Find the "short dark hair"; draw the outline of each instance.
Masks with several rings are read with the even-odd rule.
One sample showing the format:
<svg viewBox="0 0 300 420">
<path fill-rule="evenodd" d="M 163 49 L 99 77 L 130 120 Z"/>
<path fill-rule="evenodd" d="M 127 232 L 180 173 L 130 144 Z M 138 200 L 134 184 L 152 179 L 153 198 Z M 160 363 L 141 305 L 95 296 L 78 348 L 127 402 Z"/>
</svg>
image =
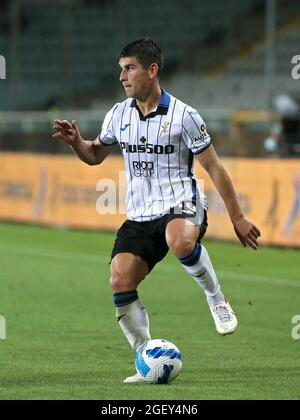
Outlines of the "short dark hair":
<svg viewBox="0 0 300 420">
<path fill-rule="evenodd" d="M 134 41 L 123 48 L 119 56 L 119 59 L 135 56 L 138 60 L 144 69 L 148 68 L 151 64 L 156 63 L 158 66 L 158 76 L 163 68 L 164 59 L 162 51 L 159 45 L 152 40 L 148 37 Z"/>
</svg>

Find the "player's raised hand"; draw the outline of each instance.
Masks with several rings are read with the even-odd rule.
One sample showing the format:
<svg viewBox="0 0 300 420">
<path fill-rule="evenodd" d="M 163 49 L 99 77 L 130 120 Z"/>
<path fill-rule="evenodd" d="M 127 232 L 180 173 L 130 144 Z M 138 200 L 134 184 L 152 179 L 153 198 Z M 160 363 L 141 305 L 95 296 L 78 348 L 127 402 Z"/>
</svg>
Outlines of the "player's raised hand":
<svg viewBox="0 0 300 420">
<path fill-rule="evenodd" d="M 261 234 L 258 228 L 252 223 L 247 220 L 243 217 L 237 221 L 233 223 L 236 234 L 239 239 L 244 246 L 245 248 L 247 245 L 251 247 L 256 251 L 259 245 L 258 243 L 258 239 L 261 235 Z"/>
<path fill-rule="evenodd" d="M 62 141 L 71 146 L 75 144 L 76 142 L 80 137 L 80 133 L 77 124 L 75 120 L 70 121 L 64 120 L 59 120 L 55 119 L 54 122 L 53 128 L 54 132 L 52 136 L 54 139 L 58 139 Z"/>
</svg>

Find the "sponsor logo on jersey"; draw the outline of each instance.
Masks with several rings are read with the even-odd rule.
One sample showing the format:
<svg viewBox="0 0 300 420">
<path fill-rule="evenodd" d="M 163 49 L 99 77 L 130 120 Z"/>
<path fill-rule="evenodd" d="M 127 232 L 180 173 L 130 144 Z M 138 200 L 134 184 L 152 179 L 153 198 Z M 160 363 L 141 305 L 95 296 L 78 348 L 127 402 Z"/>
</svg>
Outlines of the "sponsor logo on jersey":
<svg viewBox="0 0 300 420">
<path fill-rule="evenodd" d="M 153 162 L 139 161 L 134 161 L 132 162 L 133 166 L 134 174 L 136 177 L 151 177 L 154 173 L 154 164 Z"/>
<path fill-rule="evenodd" d="M 205 143 L 205 140 L 210 137 L 209 136 L 206 130 L 206 128 L 205 124 L 202 124 L 200 128 L 201 134 L 198 136 L 194 138 L 194 142 L 197 143 Z"/>
<path fill-rule="evenodd" d="M 121 150 L 125 151 L 127 153 L 139 153 L 156 154 L 160 155 L 163 154 L 167 154 L 167 155 L 175 153 L 175 149 L 174 145 L 154 145 L 150 143 L 138 144 L 130 144 L 127 142 L 120 142 L 120 144 Z"/>
</svg>

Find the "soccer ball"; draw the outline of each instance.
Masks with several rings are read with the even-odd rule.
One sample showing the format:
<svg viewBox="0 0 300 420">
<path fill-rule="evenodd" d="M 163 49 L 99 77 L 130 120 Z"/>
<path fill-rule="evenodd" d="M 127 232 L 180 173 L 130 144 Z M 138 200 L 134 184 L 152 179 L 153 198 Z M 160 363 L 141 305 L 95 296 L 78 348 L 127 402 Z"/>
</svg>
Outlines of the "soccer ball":
<svg viewBox="0 0 300 420">
<path fill-rule="evenodd" d="M 166 340 L 160 339 L 154 339 L 142 344 L 139 349 L 138 347 L 135 361 L 137 372 L 140 373 L 146 382 L 156 384 L 165 384 L 169 383 L 177 377 L 182 367 L 181 354 L 178 348 L 172 343 Z"/>
</svg>

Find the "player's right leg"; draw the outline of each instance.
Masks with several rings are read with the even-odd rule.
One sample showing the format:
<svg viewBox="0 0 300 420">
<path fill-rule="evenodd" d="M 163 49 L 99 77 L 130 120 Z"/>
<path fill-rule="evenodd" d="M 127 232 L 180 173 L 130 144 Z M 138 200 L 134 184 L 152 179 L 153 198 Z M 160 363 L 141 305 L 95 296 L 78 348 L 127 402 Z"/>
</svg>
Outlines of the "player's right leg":
<svg viewBox="0 0 300 420">
<path fill-rule="evenodd" d="M 148 315 L 145 307 L 140 300 L 137 291 L 138 286 L 153 268 L 168 252 L 168 248 L 165 239 L 164 231 L 160 229 L 161 222 L 156 220 L 147 222 L 138 222 L 126 220 L 117 232 L 115 243 L 111 255 L 111 276 L 110 283 L 112 287 L 117 319 L 121 328 L 133 349 L 135 350 L 144 342 L 150 340 L 149 323 Z M 127 378 L 124 382 L 135 382 L 142 379 L 135 376 Z"/>
<path fill-rule="evenodd" d="M 137 349 L 142 343 L 151 339 L 149 329 L 149 320 L 146 308 L 139 298 L 137 291 L 137 287 L 149 272 L 148 265 L 141 257 L 128 253 L 123 252 L 115 255 L 111 263 L 111 275 L 110 282 L 113 292 L 113 297 L 116 309 L 116 318 L 123 332 L 133 349 Z M 133 376 L 126 378 L 124 382 L 131 383 L 143 381 L 142 377 L 138 373 Z"/>
<path fill-rule="evenodd" d="M 148 314 L 144 306 L 138 296 L 137 288 L 140 283 L 148 273 L 148 264 L 140 257 L 127 252 L 116 254 L 111 263 L 111 273 L 110 284 L 113 291 L 113 298 L 116 309 L 116 316 L 120 326 L 133 349 L 137 348 L 145 341 L 150 339 Z"/>
</svg>

